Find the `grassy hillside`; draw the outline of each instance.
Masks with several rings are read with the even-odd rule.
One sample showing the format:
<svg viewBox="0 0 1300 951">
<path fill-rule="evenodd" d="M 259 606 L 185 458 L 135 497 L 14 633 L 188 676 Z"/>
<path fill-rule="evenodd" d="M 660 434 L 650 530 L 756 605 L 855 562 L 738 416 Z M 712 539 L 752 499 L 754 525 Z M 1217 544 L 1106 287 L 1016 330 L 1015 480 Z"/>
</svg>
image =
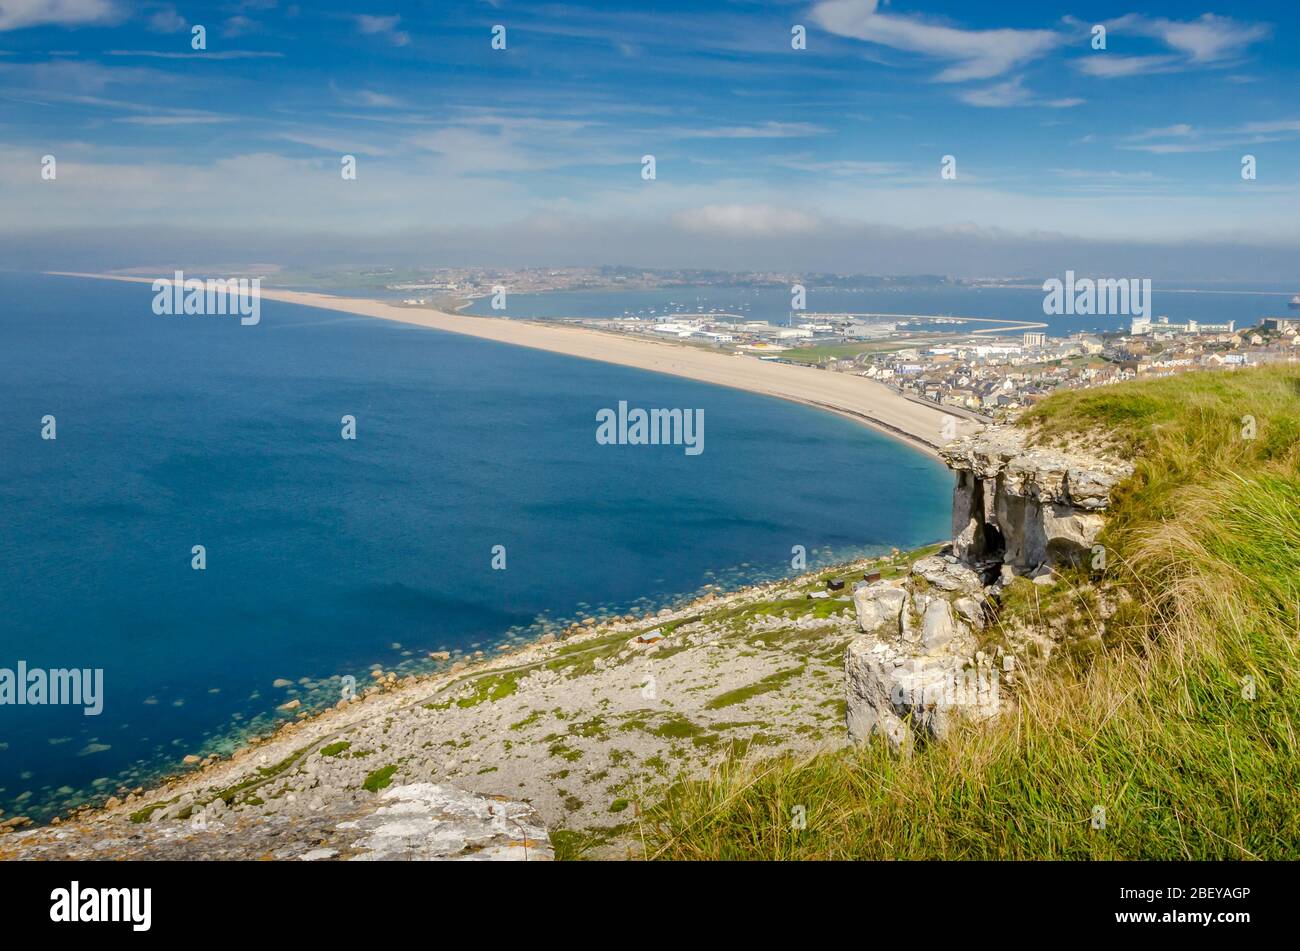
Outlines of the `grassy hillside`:
<svg viewBox="0 0 1300 951">
<path fill-rule="evenodd" d="M 808 859 L 884 858 L 1295 858 L 1300 855 L 1300 542 L 1300 369 L 1203 373 L 1054 396 L 1021 419 L 1045 441 L 1104 442 L 1137 462 L 1137 473 L 1117 492 L 1103 540 L 1110 554 L 1103 589 L 1128 603 L 1107 625 L 1103 651 L 1061 653 L 1047 671 L 1018 694 L 1018 710 L 991 729 L 967 729 L 902 761 L 877 748 L 827 753 L 810 760 L 730 764 L 708 782 L 681 785 L 643 823 L 650 857 Z M 1066 578 L 1045 593 L 1044 600 L 1083 600 L 1086 578 Z M 1003 610 L 1029 614 L 1045 608 L 1038 599 L 1008 598 Z M 1105 808 L 1105 828 L 1093 828 L 1094 807 Z M 807 826 L 794 821 L 801 805 Z"/>
</svg>

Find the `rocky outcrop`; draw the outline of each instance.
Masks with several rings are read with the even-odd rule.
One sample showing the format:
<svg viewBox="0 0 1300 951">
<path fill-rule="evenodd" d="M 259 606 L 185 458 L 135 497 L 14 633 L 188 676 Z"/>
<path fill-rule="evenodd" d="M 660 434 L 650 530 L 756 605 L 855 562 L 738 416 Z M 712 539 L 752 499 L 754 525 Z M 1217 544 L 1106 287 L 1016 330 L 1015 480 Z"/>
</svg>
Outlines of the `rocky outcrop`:
<svg viewBox="0 0 1300 951">
<path fill-rule="evenodd" d="M 983 720 L 999 715 L 1010 699 L 1004 689 L 1018 677 L 1013 651 L 1031 647 L 1036 658 L 1050 657 L 1055 635 L 1036 631 L 1000 630 L 1002 646 L 990 655 L 978 649 L 978 634 L 994 614 L 992 605 L 1019 574 L 1045 586 L 1055 583 L 1054 567 L 1081 563 L 1093 554 L 1113 487 L 1133 472 L 1133 465 L 1094 453 L 1030 447 L 1028 430 L 1015 427 L 994 427 L 947 445 L 940 453 L 957 475 L 953 508 L 953 542 L 942 554 L 918 560 L 904 579 L 859 585 L 853 595 L 861 636 L 848 645 L 845 661 L 847 726 L 851 739 L 860 743 L 881 735 L 895 752 L 907 752 L 916 740 L 942 740 L 960 718 Z"/>
<path fill-rule="evenodd" d="M 862 635 L 847 646 L 845 666 L 847 726 L 851 741 L 862 743 L 881 735 L 894 752 L 908 752 L 916 739 L 943 739 L 959 716 L 982 719 L 996 715 L 999 708 L 999 679 L 977 647 L 976 633 L 985 625 L 984 591 L 979 576 L 951 555 L 920 559 L 905 579 L 861 584 L 854 591 L 854 603 Z"/>
<path fill-rule="evenodd" d="M 7 858 L 51 860 L 95 858 L 147 860 L 204 858 L 211 859 L 482 861 L 539 861 L 555 857 L 547 830 L 531 805 L 498 797 L 481 795 L 444 784 L 415 783 L 349 797 L 303 799 L 301 806 L 273 814 L 242 814 L 226 809 L 220 798 L 179 818 L 138 823 L 101 817 L 85 824 L 66 823 L 8 837 L 1 854 Z"/>
<path fill-rule="evenodd" d="M 532 805 L 470 793 L 449 786 L 430 783 L 418 783 L 383 791 L 380 806 L 356 819 L 339 824 L 335 831 L 346 838 L 339 851 L 354 860 L 422 859 L 426 860 L 523 861 L 551 860 L 554 856 L 548 834 Z M 316 855 L 309 854 L 301 857 L 333 858 L 318 850 Z"/>
<path fill-rule="evenodd" d="M 1029 429 L 1001 425 L 955 441 L 941 450 L 941 456 L 957 475 L 953 499 L 953 543 L 955 556 L 968 565 L 1006 564 L 1016 573 L 1030 573 L 1041 567 L 1084 563 L 1099 536 L 1112 488 L 1133 472 L 1133 465 L 1083 450 L 1066 451 L 1028 446 Z"/>
</svg>

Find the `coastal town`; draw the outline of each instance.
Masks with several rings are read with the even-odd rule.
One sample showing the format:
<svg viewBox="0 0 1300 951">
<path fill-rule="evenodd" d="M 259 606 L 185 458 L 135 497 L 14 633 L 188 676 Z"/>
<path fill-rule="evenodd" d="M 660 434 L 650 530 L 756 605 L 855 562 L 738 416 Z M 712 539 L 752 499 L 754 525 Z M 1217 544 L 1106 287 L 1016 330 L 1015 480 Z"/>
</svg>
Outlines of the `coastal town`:
<svg viewBox="0 0 1300 951">
<path fill-rule="evenodd" d="M 1051 337 L 1044 324 L 1012 319 L 957 317 L 948 314 L 828 313 L 792 309 L 777 322 L 715 307 L 678 304 L 619 316 L 547 318 L 554 321 L 615 334 L 679 343 L 685 346 L 864 377 L 887 386 L 910 400 L 938 405 L 983 422 L 1002 418 L 1059 391 L 1174 375 L 1197 369 L 1233 369 L 1300 360 L 1300 314 L 1262 317 L 1250 327 L 1233 320 L 1211 323 L 1160 315 L 1130 318 L 1128 329 Z M 1000 278 L 968 280 L 932 275 L 883 276 L 607 267 L 443 267 L 431 269 L 380 268 L 312 275 L 313 284 L 323 290 L 334 284 L 368 289 L 406 308 L 434 308 L 456 313 L 504 288 L 511 296 L 571 291 L 604 292 L 724 288 L 808 289 L 847 291 L 896 291 L 974 288 L 1029 287 L 1023 280 Z M 295 275 L 280 273 L 272 280 L 292 284 Z M 1300 298 L 1295 298 L 1290 310 L 1300 310 Z"/>
<path fill-rule="evenodd" d="M 1264 316 L 1253 326 L 1241 327 L 1233 320 L 1211 323 L 1162 317 L 1133 317 L 1126 330 L 1051 337 L 1038 325 L 1022 321 L 927 315 L 861 314 L 790 312 L 788 324 L 751 319 L 740 313 L 682 311 L 606 318 L 572 318 L 568 322 L 603 331 L 664 340 L 753 357 L 764 361 L 812 366 L 828 372 L 858 375 L 882 383 L 907 397 L 965 411 L 987 422 L 1031 405 L 1054 392 L 1178 374 L 1197 369 L 1233 369 L 1300 360 L 1300 316 Z M 606 268 L 486 271 L 450 270 L 419 288 L 434 293 L 462 295 L 468 300 L 491 293 L 489 282 L 506 281 L 512 293 L 583 289 L 644 289 L 683 286 L 704 287 L 715 284 L 792 287 L 799 278 L 773 273 L 726 274 L 694 271 L 661 272 Z M 847 288 L 963 286 L 964 281 L 930 276 L 878 278 L 814 275 L 809 284 Z M 404 299 L 405 306 L 434 304 L 433 297 Z"/>
<path fill-rule="evenodd" d="M 1158 321 L 1133 328 L 1127 333 L 1076 334 L 1063 338 L 1050 338 L 1040 332 L 1025 332 L 1019 340 L 991 340 L 987 337 L 929 345 L 907 346 L 884 353 L 867 353 L 851 359 L 829 359 L 817 364 L 835 372 L 853 372 L 883 382 L 907 394 L 937 403 L 979 411 L 996 417 L 1031 405 L 1058 390 L 1087 388 L 1131 380 L 1170 376 L 1194 370 L 1235 369 L 1272 363 L 1300 361 L 1300 318 L 1264 318 L 1258 327 L 1238 329 L 1231 324 L 1212 327 Z"/>
</svg>

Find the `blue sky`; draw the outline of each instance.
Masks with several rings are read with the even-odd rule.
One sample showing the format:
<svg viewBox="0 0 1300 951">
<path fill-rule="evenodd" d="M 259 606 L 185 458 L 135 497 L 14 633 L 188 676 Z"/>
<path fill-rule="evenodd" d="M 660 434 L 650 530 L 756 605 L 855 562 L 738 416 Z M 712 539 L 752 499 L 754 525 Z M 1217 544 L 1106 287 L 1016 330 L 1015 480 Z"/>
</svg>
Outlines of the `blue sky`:
<svg viewBox="0 0 1300 951">
<path fill-rule="evenodd" d="M 107 247 L 157 256 L 146 236 L 184 231 L 188 254 L 227 254 L 239 243 L 266 256 L 291 235 L 342 254 L 421 245 L 431 258 L 459 249 L 523 262 L 778 267 L 956 271 L 1013 269 L 1034 244 L 1171 249 L 1188 243 L 1225 250 L 1233 262 L 1280 261 L 1300 244 L 1299 3 L 1265 2 L 1203 7 L 1191 2 L 1102 3 L 828 0 L 824 2 L 582 3 L 443 2 L 366 4 L 247 2 L 190 4 L 103 0 L 0 0 L 0 233 L 57 248 Z M 344 153 L 357 157 L 355 182 L 338 174 Z M 41 157 L 57 159 L 57 180 L 40 180 Z M 1241 160 L 1256 156 L 1258 179 L 1242 181 Z M 642 180 L 641 157 L 655 155 L 657 179 Z M 806 50 L 790 48 L 794 25 L 806 27 Z M 956 158 L 956 180 L 939 176 L 945 154 Z M 506 27 L 506 50 L 490 47 L 495 24 Z M 1106 50 L 1091 48 L 1095 24 L 1106 26 Z M 195 24 L 206 28 L 206 51 L 190 46 Z"/>
</svg>

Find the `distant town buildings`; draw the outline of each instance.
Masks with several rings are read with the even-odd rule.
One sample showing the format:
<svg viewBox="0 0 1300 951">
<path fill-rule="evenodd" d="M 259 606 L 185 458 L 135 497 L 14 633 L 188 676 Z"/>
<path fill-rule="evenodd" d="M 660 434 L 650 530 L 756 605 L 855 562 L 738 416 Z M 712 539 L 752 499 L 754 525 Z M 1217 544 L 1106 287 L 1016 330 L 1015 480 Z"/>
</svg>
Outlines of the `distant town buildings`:
<svg viewBox="0 0 1300 951">
<path fill-rule="evenodd" d="M 683 296 L 683 301 L 611 318 L 569 318 L 575 322 L 609 331 L 678 341 L 684 345 L 715 348 L 761 360 L 803 363 L 815 370 L 857 374 L 887 385 L 914 399 L 932 401 L 989 417 L 1017 410 L 1062 389 L 1077 389 L 1198 370 L 1228 370 L 1279 361 L 1300 362 L 1300 316 L 1261 318 L 1257 327 L 1238 332 L 1235 321 L 1206 323 L 1191 319 L 1178 323 L 1165 316 L 1132 318 L 1127 332 L 1077 333 L 1060 339 L 1043 330 L 1028 330 L 1016 336 L 969 332 L 960 320 L 937 317 L 919 319 L 873 314 L 790 312 L 788 320 L 775 323 L 753 319 L 743 304 L 737 314 L 707 308 L 707 301 Z M 416 279 L 392 280 L 388 287 L 421 295 L 405 300 L 408 304 L 440 303 L 436 295 L 464 300 L 483 296 L 498 284 L 515 293 L 584 288 L 617 289 L 748 283 L 758 286 L 789 285 L 798 279 L 813 286 L 806 276 L 755 273 L 744 277 L 712 272 L 658 272 L 609 268 L 521 269 L 441 269 Z M 865 286 L 874 280 L 879 286 L 891 286 L 889 279 L 829 278 L 826 286 Z"/>
<path fill-rule="evenodd" d="M 1300 333 L 1300 318 L 1265 317 L 1260 325 L 1263 330 L 1290 335 Z"/>
<path fill-rule="evenodd" d="M 1130 334 L 1136 336 L 1148 334 L 1175 333 L 1205 334 L 1210 333 L 1233 332 L 1235 328 L 1235 320 L 1224 323 L 1202 324 L 1194 320 L 1183 323 L 1171 323 L 1168 317 L 1161 316 L 1154 322 L 1145 317 L 1136 317 L 1131 320 Z"/>
<path fill-rule="evenodd" d="M 1021 345 L 988 342 L 986 337 L 872 354 L 858 372 L 913 397 L 967 409 L 990 416 L 1028 406 L 1057 390 L 1088 388 L 1133 379 L 1164 376 L 1196 370 L 1226 370 L 1275 362 L 1300 362 L 1300 318 L 1270 318 L 1255 332 L 1237 333 L 1234 323 L 1206 324 L 1190 321 L 1179 325 L 1164 319 L 1140 328 L 1141 333 L 1077 334 L 1058 340 L 1039 332 L 1024 332 Z"/>
<path fill-rule="evenodd" d="M 805 363 L 822 371 L 855 373 L 891 387 L 912 398 L 934 402 L 991 417 L 1028 406 L 1058 390 L 1086 388 L 1201 369 L 1225 370 L 1271 362 L 1300 360 L 1300 318 L 1268 318 L 1256 331 L 1238 332 L 1234 323 L 1174 322 L 1163 316 L 1154 321 L 1134 321 L 1138 332 L 1080 333 L 1057 339 L 1042 331 L 1023 332 L 1018 338 L 917 329 L 902 322 L 887 330 L 873 324 L 871 338 L 855 336 L 862 329 L 853 321 L 826 314 L 793 326 L 740 319 L 724 314 L 677 314 L 655 318 L 583 321 L 612 331 L 672 337 L 687 344 L 723 347 L 764 360 Z"/>
</svg>

